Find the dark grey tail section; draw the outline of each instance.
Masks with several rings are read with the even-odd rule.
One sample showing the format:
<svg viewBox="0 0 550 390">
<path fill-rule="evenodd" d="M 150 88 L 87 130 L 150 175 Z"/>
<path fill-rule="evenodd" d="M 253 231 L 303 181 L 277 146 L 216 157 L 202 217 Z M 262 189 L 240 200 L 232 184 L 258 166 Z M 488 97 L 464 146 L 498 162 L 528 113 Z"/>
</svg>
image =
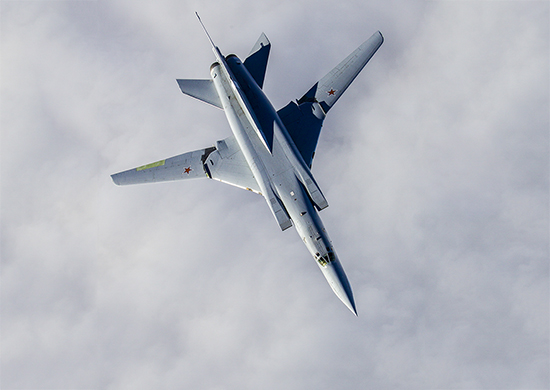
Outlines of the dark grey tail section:
<svg viewBox="0 0 550 390">
<path fill-rule="evenodd" d="M 263 88 L 263 86 L 271 45 L 268 39 L 264 33 L 262 33 L 255 45 L 253 47 L 250 53 L 243 63 L 260 88 Z"/>
</svg>

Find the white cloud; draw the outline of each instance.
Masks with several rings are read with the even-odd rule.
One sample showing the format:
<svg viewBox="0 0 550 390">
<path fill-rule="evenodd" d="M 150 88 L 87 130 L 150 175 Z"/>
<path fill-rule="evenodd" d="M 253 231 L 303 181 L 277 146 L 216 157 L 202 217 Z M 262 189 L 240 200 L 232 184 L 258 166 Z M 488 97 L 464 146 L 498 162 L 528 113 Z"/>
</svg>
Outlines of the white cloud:
<svg viewBox="0 0 550 390">
<path fill-rule="evenodd" d="M 1 6 L 1 118 L 2 388 L 339 388 L 548 388 L 548 105 L 548 2 L 236 2 L 222 8 L 214 2 L 26 2 L 3 2 Z M 355 319 L 332 293 L 292 228 L 281 234 L 262 198 L 210 180 L 119 188 L 110 183 L 109 173 L 212 144 L 230 133 L 222 112 L 181 95 L 174 78 L 205 77 L 213 57 L 192 12 L 198 10 L 221 50 L 245 56 L 262 30 L 273 43 L 265 89 L 278 108 L 296 98 L 372 32 L 381 29 L 387 41 L 326 120 L 313 170 L 332 206 L 321 213 L 352 283 L 360 317 Z"/>
</svg>

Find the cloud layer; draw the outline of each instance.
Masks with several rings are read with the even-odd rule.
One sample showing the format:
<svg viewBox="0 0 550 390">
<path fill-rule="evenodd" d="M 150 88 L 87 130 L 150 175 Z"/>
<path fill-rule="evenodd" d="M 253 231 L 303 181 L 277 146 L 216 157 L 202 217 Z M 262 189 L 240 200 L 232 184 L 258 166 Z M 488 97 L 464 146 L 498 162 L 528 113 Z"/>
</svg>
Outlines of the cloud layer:
<svg viewBox="0 0 550 390">
<path fill-rule="evenodd" d="M 222 8 L 215 2 L 116 2 L 1 2 L 1 307 L 1 387 L 7 389 L 38 388 L 63 389 L 237 388 L 290 389 L 369 388 L 543 389 L 549 386 L 548 192 L 549 104 L 549 6 L 547 2 L 343 2 L 238 1 Z M 386 42 L 327 118 L 312 169 L 331 205 L 321 215 L 352 283 L 359 314 L 357 319 L 337 300 L 293 229 L 281 233 L 261 197 L 209 180 L 118 188 L 112 184 L 109 174 L 211 144 L 231 134 L 222 112 L 180 94 L 175 78 L 206 78 L 213 57 L 193 13 L 197 9 L 223 53 L 245 56 L 263 30 L 274 44 L 264 90 L 278 108 L 300 95 L 377 29 L 383 32 Z"/>
</svg>

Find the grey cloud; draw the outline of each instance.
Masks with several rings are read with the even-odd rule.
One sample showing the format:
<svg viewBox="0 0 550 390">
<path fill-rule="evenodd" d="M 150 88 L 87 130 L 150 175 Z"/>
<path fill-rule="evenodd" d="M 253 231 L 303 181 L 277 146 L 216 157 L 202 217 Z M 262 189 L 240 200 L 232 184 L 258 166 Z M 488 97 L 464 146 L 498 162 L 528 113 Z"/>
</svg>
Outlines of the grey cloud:
<svg viewBox="0 0 550 390">
<path fill-rule="evenodd" d="M 2 2 L 1 145 L 2 388 L 316 388 L 548 388 L 548 74 L 548 2 L 529 2 L 236 2 L 222 8 L 214 2 L 114 2 Z M 352 317 L 330 291 L 293 229 L 281 234 L 262 198 L 216 182 L 201 181 L 118 188 L 111 183 L 109 173 L 212 144 L 230 133 L 222 112 L 181 95 L 174 78 L 205 77 L 213 57 L 193 13 L 197 9 L 222 50 L 244 56 L 263 30 L 273 43 L 265 90 L 278 107 L 297 97 L 373 31 L 382 30 L 385 43 L 327 119 L 312 169 L 332 206 L 321 214 L 351 281 L 358 305 L 359 318 Z"/>
</svg>

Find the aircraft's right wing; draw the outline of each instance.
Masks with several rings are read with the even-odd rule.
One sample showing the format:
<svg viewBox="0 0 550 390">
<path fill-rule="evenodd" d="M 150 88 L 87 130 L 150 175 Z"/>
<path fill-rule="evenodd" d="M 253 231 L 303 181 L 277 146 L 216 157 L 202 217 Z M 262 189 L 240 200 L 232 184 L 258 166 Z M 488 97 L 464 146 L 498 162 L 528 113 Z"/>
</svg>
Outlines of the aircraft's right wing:
<svg viewBox="0 0 550 390">
<path fill-rule="evenodd" d="M 216 146 L 190 152 L 121 172 L 111 176 L 115 184 L 124 185 L 170 181 L 206 177 L 258 193 L 260 193 L 259 187 L 245 159 L 235 138 L 232 136 L 216 142 Z"/>
<path fill-rule="evenodd" d="M 320 80 L 298 101 L 300 103 L 310 101 L 314 101 L 319 103 L 326 114 L 332 107 L 361 71 L 374 54 L 383 43 L 383 37 L 379 30 L 362 44 L 339 64 Z"/>
<path fill-rule="evenodd" d="M 320 80 L 301 98 L 296 102 L 291 102 L 277 112 L 307 165 L 311 167 L 313 158 L 323 122 L 327 113 L 353 81 L 384 41 L 382 35 L 379 31 L 374 34 Z"/>
</svg>

